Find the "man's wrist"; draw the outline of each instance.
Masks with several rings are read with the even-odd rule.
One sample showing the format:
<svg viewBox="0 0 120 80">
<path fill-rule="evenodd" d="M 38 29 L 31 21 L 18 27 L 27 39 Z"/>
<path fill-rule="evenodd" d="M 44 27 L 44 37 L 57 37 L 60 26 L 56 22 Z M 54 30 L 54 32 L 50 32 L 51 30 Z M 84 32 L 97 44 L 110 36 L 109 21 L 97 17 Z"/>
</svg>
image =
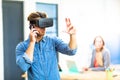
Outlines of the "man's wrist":
<svg viewBox="0 0 120 80">
<path fill-rule="evenodd" d="M 71 36 L 76 36 L 76 33 L 72 33 L 72 34 L 69 35 Z"/>
<path fill-rule="evenodd" d="M 34 42 L 30 42 L 30 45 L 34 45 L 36 43 Z"/>
</svg>

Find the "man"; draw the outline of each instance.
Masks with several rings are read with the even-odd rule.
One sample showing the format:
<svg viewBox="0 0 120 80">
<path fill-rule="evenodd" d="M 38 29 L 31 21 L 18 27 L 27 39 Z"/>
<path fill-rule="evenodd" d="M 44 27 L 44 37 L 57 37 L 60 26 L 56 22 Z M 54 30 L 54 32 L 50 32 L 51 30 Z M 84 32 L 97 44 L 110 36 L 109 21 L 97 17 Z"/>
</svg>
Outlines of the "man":
<svg viewBox="0 0 120 80">
<path fill-rule="evenodd" d="M 77 49 L 76 38 L 76 31 L 74 27 L 72 26 L 69 18 L 66 18 L 66 24 L 67 28 L 66 32 L 70 35 L 70 39 L 69 44 L 64 43 L 62 40 L 57 37 L 52 37 L 44 36 L 45 34 L 45 30 L 46 28 L 45 23 L 42 27 L 40 24 L 40 20 L 45 19 L 49 19 L 45 13 L 39 12 L 33 12 L 28 16 L 28 20 L 30 23 L 30 29 L 29 38 L 26 40 L 20 43 L 16 46 L 16 62 L 19 67 L 25 72 L 27 71 L 28 75 L 28 80 L 60 80 L 60 77 L 58 67 L 57 58 L 56 53 L 58 52 L 69 55 L 73 55 L 75 54 Z M 48 25 L 47 25 L 48 27 L 50 26 Z M 51 20 L 50 22 L 52 22 Z"/>
</svg>

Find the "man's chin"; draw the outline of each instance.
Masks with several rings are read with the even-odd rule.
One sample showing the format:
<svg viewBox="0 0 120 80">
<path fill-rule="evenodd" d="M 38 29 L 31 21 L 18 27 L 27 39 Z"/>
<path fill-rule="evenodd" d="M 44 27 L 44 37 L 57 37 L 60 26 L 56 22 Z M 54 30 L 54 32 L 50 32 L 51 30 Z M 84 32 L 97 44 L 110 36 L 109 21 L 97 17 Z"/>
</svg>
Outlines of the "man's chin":
<svg viewBox="0 0 120 80">
<path fill-rule="evenodd" d="M 43 37 L 45 35 L 43 34 L 44 35 L 37 34 L 37 38 Z"/>
</svg>

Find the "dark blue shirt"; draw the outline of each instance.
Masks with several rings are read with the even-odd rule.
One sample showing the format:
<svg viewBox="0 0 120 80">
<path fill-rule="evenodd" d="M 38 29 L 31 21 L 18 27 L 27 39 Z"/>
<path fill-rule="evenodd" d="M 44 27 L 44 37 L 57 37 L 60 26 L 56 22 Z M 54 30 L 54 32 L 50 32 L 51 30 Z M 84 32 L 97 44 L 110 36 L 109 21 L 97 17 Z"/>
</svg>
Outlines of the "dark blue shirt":
<svg viewBox="0 0 120 80">
<path fill-rule="evenodd" d="M 60 80 L 59 70 L 58 69 L 57 54 L 58 52 L 69 55 L 73 55 L 75 54 L 77 49 L 72 50 L 70 49 L 68 44 L 65 43 L 60 39 L 56 37 L 51 37 L 45 36 L 40 42 L 36 43 L 35 42 L 34 54 L 33 61 L 30 61 L 30 60 L 26 53 L 25 53 L 29 45 L 30 41 L 29 39 L 19 43 L 16 47 L 16 62 L 19 67 L 25 72 L 27 71 L 28 75 L 28 80 Z"/>
</svg>

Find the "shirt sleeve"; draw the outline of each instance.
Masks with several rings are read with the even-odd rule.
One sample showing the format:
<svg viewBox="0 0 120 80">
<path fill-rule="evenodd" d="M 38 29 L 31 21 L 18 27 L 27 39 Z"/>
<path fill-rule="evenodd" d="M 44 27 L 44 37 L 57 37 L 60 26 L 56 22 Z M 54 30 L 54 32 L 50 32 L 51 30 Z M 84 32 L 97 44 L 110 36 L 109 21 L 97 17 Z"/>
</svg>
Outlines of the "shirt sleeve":
<svg viewBox="0 0 120 80">
<path fill-rule="evenodd" d="M 23 57 L 27 63 L 31 64 L 33 61 L 31 61 L 26 53 L 25 54 L 24 52 Z"/>
<path fill-rule="evenodd" d="M 107 68 L 109 67 L 110 63 L 110 53 L 107 49 L 104 53 L 104 59 L 103 57 L 104 61 L 103 59 L 104 63 L 104 67 Z"/>
<path fill-rule="evenodd" d="M 73 55 L 77 52 L 77 48 L 75 49 L 70 49 L 69 45 L 67 44 L 69 43 L 66 43 L 60 39 L 58 38 L 54 38 L 55 44 L 56 49 L 57 51 L 67 55 Z"/>
<path fill-rule="evenodd" d="M 24 45 L 22 44 L 24 43 L 19 43 L 16 47 L 16 64 L 21 68 L 23 72 L 26 72 L 30 67 L 32 63 L 25 52 L 26 50 Z"/>
<path fill-rule="evenodd" d="M 94 67 L 90 68 L 92 71 L 105 71 L 106 68 L 104 67 Z"/>
<path fill-rule="evenodd" d="M 91 60 L 89 68 L 94 67 L 94 65 L 95 53 L 93 49 L 92 54 Z"/>
</svg>

